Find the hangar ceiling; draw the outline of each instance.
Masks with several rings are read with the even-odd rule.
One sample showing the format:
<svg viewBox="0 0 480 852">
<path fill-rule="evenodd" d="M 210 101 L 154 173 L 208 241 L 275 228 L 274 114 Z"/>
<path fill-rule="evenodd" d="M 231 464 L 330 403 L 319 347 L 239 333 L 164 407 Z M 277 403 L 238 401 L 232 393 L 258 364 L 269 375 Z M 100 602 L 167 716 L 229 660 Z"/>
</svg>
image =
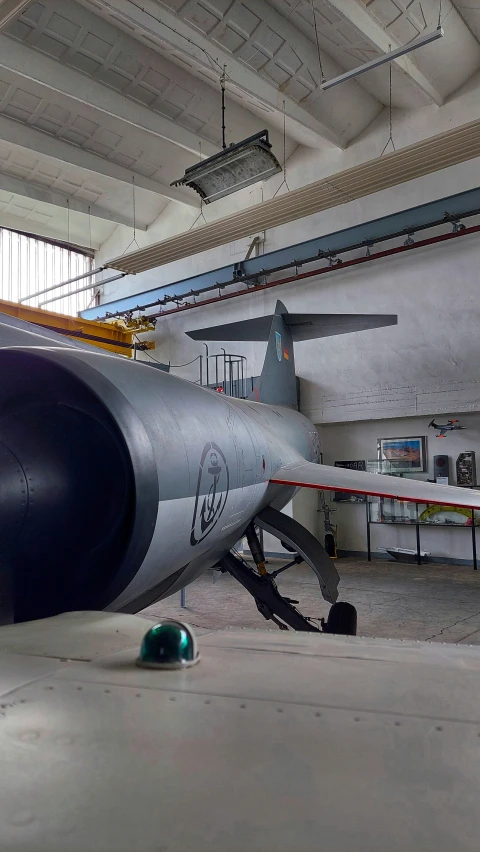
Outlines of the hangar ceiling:
<svg viewBox="0 0 480 852">
<path fill-rule="evenodd" d="M 283 157 L 283 129 L 285 120 L 287 159 L 299 145 L 323 151 L 342 151 L 360 137 L 389 102 L 388 75 L 383 67 L 324 93 L 321 89 L 321 68 L 326 80 L 436 28 L 440 16 L 446 33 L 443 40 L 392 63 L 392 107 L 412 111 L 449 102 L 467 81 L 477 86 L 480 63 L 480 12 L 475 0 L 428 0 L 159 0 L 0 0 L 0 225 L 65 239 L 65 209 L 70 208 L 71 240 L 97 248 L 119 224 L 133 223 L 132 179 L 135 183 L 137 228 L 146 230 L 172 199 L 188 208 L 198 207 L 198 200 L 190 190 L 169 186 L 190 164 L 221 149 L 220 75 L 225 64 L 227 76 L 227 142 L 238 141 L 266 126 L 278 157 Z"/>
</svg>

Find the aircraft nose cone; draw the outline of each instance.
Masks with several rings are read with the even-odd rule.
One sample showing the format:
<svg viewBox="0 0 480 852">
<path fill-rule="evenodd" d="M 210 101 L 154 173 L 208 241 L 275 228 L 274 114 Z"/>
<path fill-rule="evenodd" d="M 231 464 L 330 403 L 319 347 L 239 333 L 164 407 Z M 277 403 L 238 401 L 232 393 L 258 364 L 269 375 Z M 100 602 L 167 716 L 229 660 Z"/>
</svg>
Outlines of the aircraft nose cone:
<svg viewBox="0 0 480 852">
<path fill-rule="evenodd" d="M 0 554 L 4 552 L 15 539 L 19 532 L 26 514 L 28 501 L 28 492 L 25 474 L 17 458 L 4 444 L 0 443 Z"/>
</svg>

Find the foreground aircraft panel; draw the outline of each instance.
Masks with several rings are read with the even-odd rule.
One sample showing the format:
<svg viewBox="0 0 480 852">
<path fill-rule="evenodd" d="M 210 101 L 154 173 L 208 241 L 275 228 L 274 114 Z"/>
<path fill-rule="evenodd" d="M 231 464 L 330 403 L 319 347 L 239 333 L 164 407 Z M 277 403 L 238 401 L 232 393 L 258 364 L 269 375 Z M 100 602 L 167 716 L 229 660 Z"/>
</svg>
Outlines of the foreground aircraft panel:
<svg viewBox="0 0 480 852">
<path fill-rule="evenodd" d="M 477 852 L 480 825 L 477 796 L 480 780 L 480 648 L 437 644 L 242 630 L 199 633 L 200 663 L 186 671 L 156 671 L 135 666 L 140 642 L 150 622 L 135 616 L 107 613 L 76 613 L 0 629 L 2 773 L 0 779 L 0 848 L 6 852 L 87 852 L 95 850 L 167 852 L 315 852 L 323 848 L 336 852 Z"/>
</svg>

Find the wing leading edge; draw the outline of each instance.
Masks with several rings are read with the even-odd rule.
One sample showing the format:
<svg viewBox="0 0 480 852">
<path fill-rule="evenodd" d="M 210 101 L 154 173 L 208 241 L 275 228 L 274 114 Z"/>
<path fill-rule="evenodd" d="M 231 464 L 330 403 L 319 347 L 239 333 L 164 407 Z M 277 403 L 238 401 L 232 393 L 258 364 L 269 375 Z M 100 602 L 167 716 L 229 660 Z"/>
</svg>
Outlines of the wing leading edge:
<svg viewBox="0 0 480 852">
<path fill-rule="evenodd" d="M 304 461 L 300 461 L 280 468 L 272 478 L 270 482 L 286 485 L 363 494 L 372 496 L 385 497 L 413 502 L 455 506 L 472 509 L 480 509 L 480 491 L 401 478 L 397 476 L 381 475 L 333 467 Z"/>
</svg>

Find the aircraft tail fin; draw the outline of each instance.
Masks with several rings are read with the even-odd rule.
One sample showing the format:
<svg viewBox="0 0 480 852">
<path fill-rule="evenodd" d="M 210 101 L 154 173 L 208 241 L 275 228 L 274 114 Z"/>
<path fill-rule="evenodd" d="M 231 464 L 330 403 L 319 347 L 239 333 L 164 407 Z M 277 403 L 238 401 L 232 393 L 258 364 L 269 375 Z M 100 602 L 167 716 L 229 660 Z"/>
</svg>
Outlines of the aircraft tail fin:
<svg viewBox="0 0 480 852">
<path fill-rule="evenodd" d="M 271 321 L 266 354 L 260 378 L 258 384 L 254 389 L 251 398 L 262 403 L 298 408 L 298 394 L 294 355 L 293 339 L 291 331 L 285 319 L 288 315 L 287 311 L 282 302 L 277 301 L 274 316 L 267 318 Z"/>
<path fill-rule="evenodd" d="M 297 314 L 289 313 L 281 301 L 277 301 L 274 314 L 187 332 L 188 336 L 196 340 L 223 341 L 268 341 L 266 355 L 259 383 L 252 395 L 252 399 L 269 404 L 298 408 L 298 398 L 293 346 L 295 342 L 325 337 L 397 324 L 397 315 L 361 314 Z"/>
</svg>

